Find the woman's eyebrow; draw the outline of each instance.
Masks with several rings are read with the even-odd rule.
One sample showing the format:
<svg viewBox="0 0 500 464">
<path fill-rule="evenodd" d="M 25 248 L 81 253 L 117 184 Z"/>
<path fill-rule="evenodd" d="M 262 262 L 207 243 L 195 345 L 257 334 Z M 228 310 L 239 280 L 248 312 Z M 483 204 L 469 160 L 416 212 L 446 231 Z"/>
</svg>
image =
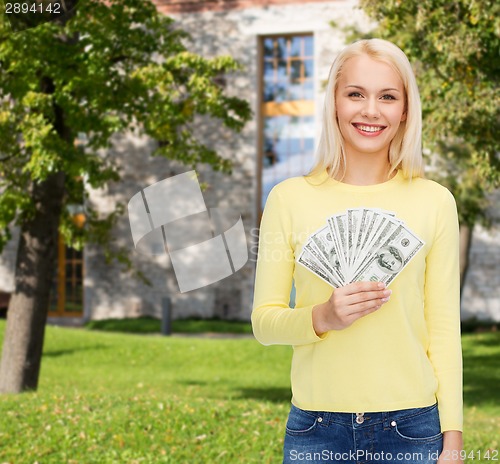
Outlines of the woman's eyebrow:
<svg viewBox="0 0 500 464">
<path fill-rule="evenodd" d="M 348 85 L 344 88 L 354 88 L 362 90 L 365 90 L 365 88 L 361 86 L 357 85 Z M 401 91 L 395 88 L 387 88 L 383 89 L 379 92 L 394 91 L 401 93 Z"/>
</svg>

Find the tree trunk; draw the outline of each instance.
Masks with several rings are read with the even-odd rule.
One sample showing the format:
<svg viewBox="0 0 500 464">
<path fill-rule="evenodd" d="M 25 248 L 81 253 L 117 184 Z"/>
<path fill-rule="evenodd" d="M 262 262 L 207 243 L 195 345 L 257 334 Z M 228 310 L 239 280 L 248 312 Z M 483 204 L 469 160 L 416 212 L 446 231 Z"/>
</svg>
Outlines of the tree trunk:
<svg viewBox="0 0 500 464">
<path fill-rule="evenodd" d="M 15 289 L 10 301 L 7 316 L 7 322 L 0 366 L 0 393 L 16 393 L 37 388 L 39 376 L 51 286 L 55 274 L 58 230 L 65 192 L 65 172 L 55 172 L 42 181 L 34 181 L 28 186 L 34 207 L 32 215 L 22 219 L 15 271 Z M 71 130 L 65 125 L 63 109 L 53 101 L 54 117 L 54 127 L 59 136 L 68 143 L 72 141 Z M 40 90 L 49 95 L 54 94 L 55 86 L 52 77 L 44 76 L 40 78 Z"/>
<path fill-rule="evenodd" d="M 474 226 L 469 226 L 464 224 L 460 226 L 460 258 L 459 256 L 460 264 L 460 291 L 462 295 L 462 293 L 469 265 L 469 260 L 471 243 L 473 231 Z"/>
<path fill-rule="evenodd" d="M 56 268 L 56 258 L 59 224 L 65 192 L 65 173 L 61 171 L 50 175 L 44 181 L 33 181 L 27 186 L 33 203 L 32 216 L 22 218 L 22 222 L 15 269 L 15 290 L 10 300 L 7 315 L 7 322 L 0 365 L 0 393 L 16 393 L 37 388 L 40 369 L 46 323 L 50 296 L 50 291 Z M 53 100 L 54 128 L 61 139 L 70 144 L 73 140 L 71 129 L 65 125 L 64 110 Z M 55 91 L 55 82 L 50 76 L 42 76 L 40 80 L 40 91 L 46 94 L 53 95 Z M 70 40 L 66 36 L 61 40 Z"/>
<path fill-rule="evenodd" d="M 34 216 L 22 225 L 18 248 L 15 272 L 15 290 L 10 300 L 0 368 L 0 393 L 15 393 L 37 389 L 51 286 L 55 270 L 59 220 L 64 196 L 64 173 L 60 172 L 49 176 L 45 181 L 33 184 L 31 188 L 35 206 Z"/>
</svg>

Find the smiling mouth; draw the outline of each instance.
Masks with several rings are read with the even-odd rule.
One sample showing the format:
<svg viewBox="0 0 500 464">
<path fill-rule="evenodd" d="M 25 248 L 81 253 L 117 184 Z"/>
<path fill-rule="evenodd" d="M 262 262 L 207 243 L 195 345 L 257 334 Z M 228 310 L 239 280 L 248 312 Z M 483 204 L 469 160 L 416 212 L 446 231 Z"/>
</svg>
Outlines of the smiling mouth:
<svg viewBox="0 0 500 464">
<path fill-rule="evenodd" d="M 380 132 L 386 128 L 388 126 L 374 125 L 368 125 L 357 123 L 352 123 L 353 126 L 357 129 L 363 132 L 368 133 L 375 133 Z"/>
</svg>

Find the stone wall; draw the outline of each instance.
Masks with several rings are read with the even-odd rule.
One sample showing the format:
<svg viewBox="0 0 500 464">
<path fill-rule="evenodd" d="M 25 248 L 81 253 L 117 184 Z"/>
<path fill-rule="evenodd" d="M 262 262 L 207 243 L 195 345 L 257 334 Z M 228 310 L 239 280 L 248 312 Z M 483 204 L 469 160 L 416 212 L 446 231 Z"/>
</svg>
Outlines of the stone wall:
<svg viewBox="0 0 500 464">
<path fill-rule="evenodd" d="M 15 285 L 14 278 L 14 269 L 16 258 L 18 241 L 19 239 L 19 229 L 13 227 L 11 230 L 12 234 L 12 238 L 6 245 L 0 255 L 0 292 L 4 292 L 11 293 L 14 289 Z"/>
<path fill-rule="evenodd" d="M 470 254 L 470 263 L 462 296 L 462 319 L 468 319 L 474 317 L 478 319 L 500 321 L 500 190 L 490 197 L 491 201 L 488 215 L 492 222 L 492 227 L 488 229 L 479 226 L 475 227 L 471 243 Z"/>
<path fill-rule="evenodd" d="M 280 5 L 315 3 L 328 1 L 332 0 L 152 0 L 159 11 L 165 14 L 194 12 L 207 11 L 227 11 L 233 9 L 238 9 L 256 7 L 264 8 L 266 7 Z"/>
<path fill-rule="evenodd" d="M 151 282 L 152 286 L 146 285 L 129 273 L 122 272 L 118 266 L 106 264 L 101 250 L 97 247 L 90 245 L 85 248 L 85 318 L 90 319 L 100 319 L 112 317 L 133 317 L 141 315 L 161 316 L 162 299 L 169 297 L 175 318 L 218 316 L 222 317 L 245 318 L 241 312 L 243 297 L 240 287 L 243 280 L 252 278 L 252 268 L 248 266 L 224 280 L 210 286 L 181 294 L 168 255 L 150 256 L 139 254 L 134 248 L 128 217 L 124 215 L 119 221 L 113 233 L 113 245 L 128 248 L 135 269 L 141 271 Z M 121 181 L 105 190 L 91 191 L 90 200 L 95 207 L 104 212 L 112 211 L 118 201 L 126 205 L 131 197 L 142 189 L 154 183 L 189 170 L 185 165 L 149 155 L 157 146 L 156 141 L 134 134 L 114 137 L 114 148 L 107 153 L 119 167 L 122 174 Z M 200 166 L 197 171 L 199 181 L 208 183 L 209 187 L 203 194 L 207 208 L 229 206 L 241 215 L 248 235 L 251 224 L 252 213 L 249 207 L 252 188 L 252 176 L 244 171 L 236 155 L 235 173 L 232 177 L 213 172 L 208 168 Z M 233 145 L 237 153 L 237 145 L 244 142 L 242 138 Z"/>
</svg>

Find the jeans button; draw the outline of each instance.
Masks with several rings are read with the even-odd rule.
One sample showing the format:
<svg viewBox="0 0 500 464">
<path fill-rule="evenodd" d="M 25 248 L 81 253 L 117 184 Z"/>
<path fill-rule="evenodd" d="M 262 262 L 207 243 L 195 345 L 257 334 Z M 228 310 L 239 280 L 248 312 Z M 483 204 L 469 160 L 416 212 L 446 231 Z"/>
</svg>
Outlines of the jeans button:
<svg viewBox="0 0 500 464">
<path fill-rule="evenodd" d="M 364 413 L 356 413 L 356 421 L 358 424 L 362 424 L 364 421 Z"/>
</svg>

